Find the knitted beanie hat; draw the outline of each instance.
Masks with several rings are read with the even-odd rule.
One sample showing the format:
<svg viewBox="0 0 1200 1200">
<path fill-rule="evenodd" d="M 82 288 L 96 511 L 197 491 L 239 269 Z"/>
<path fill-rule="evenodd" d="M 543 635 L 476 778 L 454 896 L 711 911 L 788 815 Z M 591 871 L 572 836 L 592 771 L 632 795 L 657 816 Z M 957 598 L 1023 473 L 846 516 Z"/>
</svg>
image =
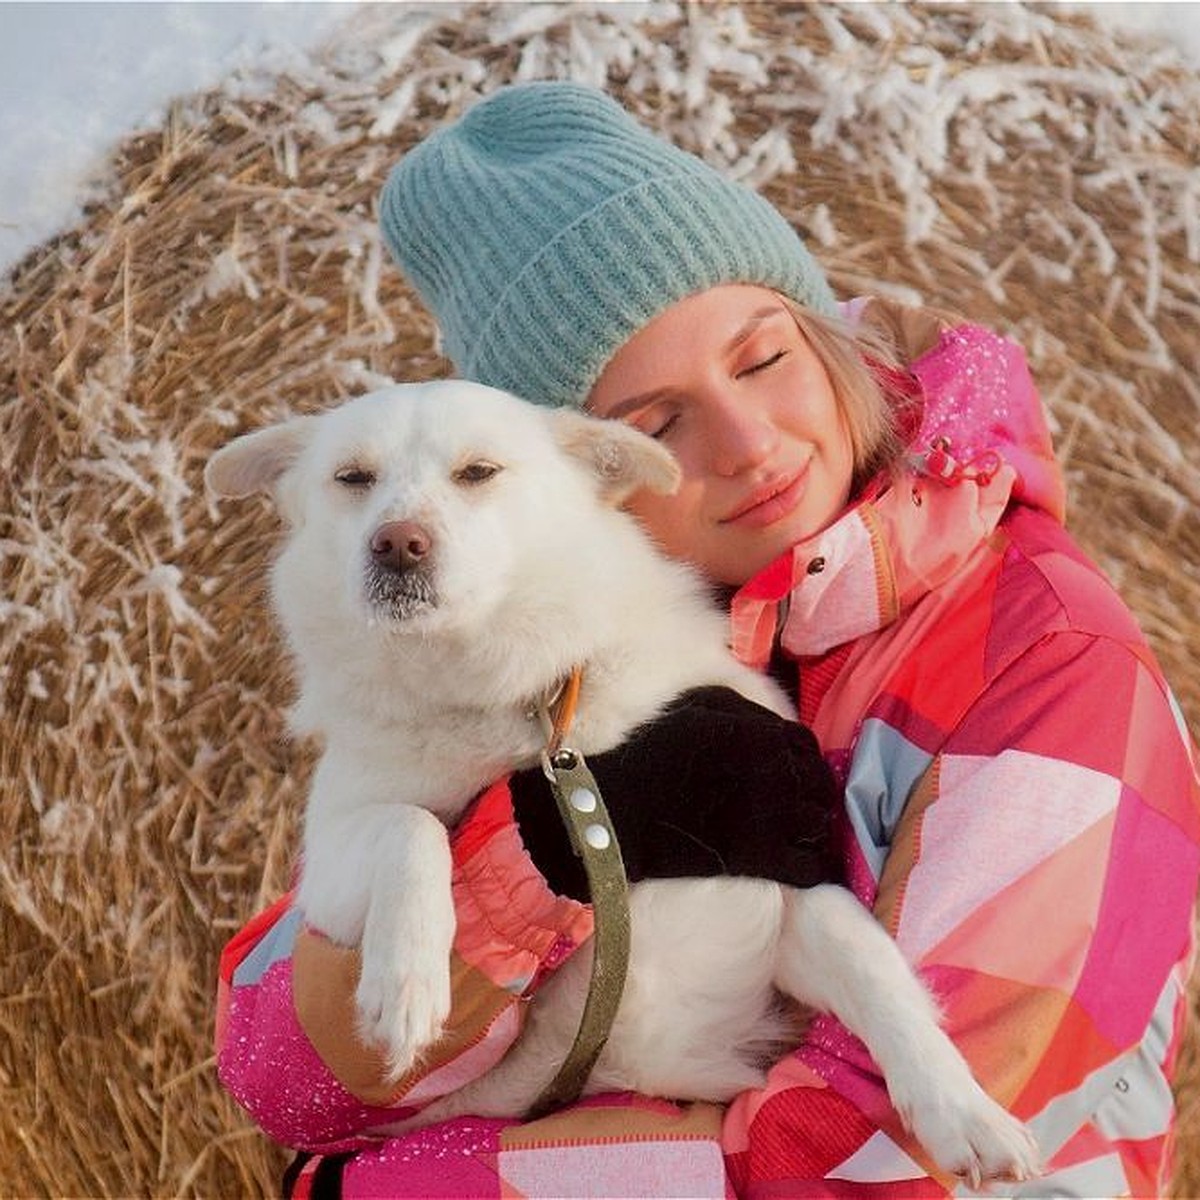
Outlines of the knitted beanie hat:
<svg viewBox="0 0 1200 1200">
<path fill-rule="evenodd" d="M 832 314 L 835 301 L 823 273 L 786 220 L 765 199 L 652 133 L 603 92 L 567 82 L 542 82 L 502 88 L 415 147 L 395 167 L 381 195 L 381 228 L 389 249 L 439 323 L 445 351 L 460 375 L 548 405 L 581 405 L 610 358 L 629 338 L 676 301 L 722 283 L 765 285 L 816 311 Z"/>
</svg>

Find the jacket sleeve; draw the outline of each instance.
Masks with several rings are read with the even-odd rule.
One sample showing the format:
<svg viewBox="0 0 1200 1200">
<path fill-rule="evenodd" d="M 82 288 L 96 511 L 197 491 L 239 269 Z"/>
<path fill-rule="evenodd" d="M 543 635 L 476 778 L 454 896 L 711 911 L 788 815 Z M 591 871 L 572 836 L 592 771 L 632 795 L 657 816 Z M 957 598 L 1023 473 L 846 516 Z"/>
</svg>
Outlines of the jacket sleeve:
<svg viewBox="0 0 1200 1200">
<path fill-rule="evenodd" d="M 1171 697 L 1144 647 L 1115 638 L 1066 630 L 1047 634 L 1003 668 L 962 716 L 911 794 L 895 829 L 880 882 L 875 911 L 940 1000 L 949 1032 L 988 1091 L 1033 1127 L 1051 1175 L 1037 1182 L 1038 1195 L 1164 1195 L 1173 1112 L 1169 1083 L 1183 1020 L 1198 866 L 1197 785 L 1190 745 Z M 725 1139 L 732 1177 L 745 1196 L 946 1195 L 954 1182 L 926 1173 L 931 1165 L 901 1129 L 872 1062 L 832 1019 L 820 1018 L 802 1048 L 775 1068 L 764 1090 L 739 1097 L 726 1120 Z"/>
<path fill-rule="evenodd" d="M 728 1186 L 720 1140 L 721 1109 L 709 1104 L 680 1105 L 629 1095 L 593 1098 L 534 1122 L 464 1118 L 404 1134 L 389 1134 L 387 1126 L 489 1069 L 515 1039 L 527 995 L 591 933 L 591 910 L 549 890 L 520 843 L 507 787 L 498 785 L 483 796 L 454 837 L 454 887 L 459 926 L 453 960 L 453 1008 L 445 1037 L 418 1071 L 392 1085 L 384 1080 L 379 1059 L 355 1037 L 351 1007 L 359 956 L 305 929 L 289 895 L 248 924 L 229 944 L 222 958 L 217 1023 L 217 1065 L 222 1082 L 270 1137 L 301 1152 L 284 1179 L 284 1195 L 452 1197 L 555 1196 L 585 1177 L 603 1194 L 726 1197 Z"/>
<path fill-rule="evenodd" d="M 222 959 L 217 1022 L 217 1067 L 223 1084 L 271 1137 L 291 1147 L 315 1149 L 339 1144 L 404 1117 L 489 1069 L 517 1036 L 524 1002 L 543 976 L 591 935 L 590 908 L 551 891 L 525 852 L 514 819 L 507 783 L 500 783 L 482 796 L 453 838 L 453 886 L 458 925 L 451 964 L 453 1004 L 445 1035 L 417 1068 L 396 1082 L 386 1080 L 381 1053 L 360 1041 L 355 1031 L 354 999 L 360 956 L 307 929 L 288 895 L 232 939 Z"/>
</svg>

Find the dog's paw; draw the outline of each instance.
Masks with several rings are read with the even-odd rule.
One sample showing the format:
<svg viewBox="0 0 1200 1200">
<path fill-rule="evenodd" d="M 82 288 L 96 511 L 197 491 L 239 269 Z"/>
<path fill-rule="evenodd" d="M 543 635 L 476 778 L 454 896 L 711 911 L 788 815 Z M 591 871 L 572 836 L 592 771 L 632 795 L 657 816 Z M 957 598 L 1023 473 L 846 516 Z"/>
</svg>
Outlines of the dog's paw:
<svg viewBox="0 0 1200 1200">
<path fill-rule="evenodd" d="M 451 1007 L 450 956 L 455 929 L 455 918 L 450 888 L 429 888 L 407 897 L 396 895 L 373 899 L 364 930 L 361 971 L 356 993 L 360 1037 L 384 1051 L 389 1079 L 396 1080 L 414 1066 L 424 1051 L 439 1038 Z"/>
<path fill-rule="evenodd" d="M 450 1011 L 451 993 L 448 963 L 444 958 L 439 964 L 423 969 L 410 969 L 414 964 L 404 964 L 389 968 L 370 969 L 366 961 L 356 992 L 356 1000 L 359 1036 L 364 1042 L 378 1047 L 384 1052 L 388 1079 L 395 1081 L 416 1065 L 423 1051 L 438 1039 Z"/>
<path fill-rule="evenodd" d="M 1043 1170 L 1039 1148 L 1029 1128 L 993 1100 L 973 1079 L 951 1090 L 934 1091 L 897 1101 L 897 1108 L 904 1122 L 941 1169 L 966 1181 L 974 1191 L 996 1181 L 1020 1182 L 1038 1177 Z"/>
</svg>

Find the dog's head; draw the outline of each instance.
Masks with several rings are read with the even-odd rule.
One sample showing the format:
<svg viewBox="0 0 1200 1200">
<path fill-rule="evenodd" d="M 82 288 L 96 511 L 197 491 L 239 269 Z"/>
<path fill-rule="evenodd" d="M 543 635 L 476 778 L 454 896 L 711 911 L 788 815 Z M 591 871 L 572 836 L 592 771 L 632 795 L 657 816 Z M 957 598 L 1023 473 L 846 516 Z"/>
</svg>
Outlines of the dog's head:
<svg viewBox="0 0 1200 1200">
<path fill-rule="evenodd" d="M 544 410 L 493 389 L 461 380 L 399 385 L 358 398 L 322 415 L 301 417 L 238 438 L 215 454 L 205 469 L 208 487 L 216 496 L 239 497 L 263 490 L 271 494 L 291 529 L 274 577 L 277 603 L 293 635 L 307 622 L 313 635 L 326 622 L 418 631 L 474 627 L 485 621 L 538 559 L 547 562 L 567 553 L 579 527 L 643 487 L 670 493 L 680 478 L 676 462 L 661 445 L 630 427 L 564 410 Z"/>
</svg>

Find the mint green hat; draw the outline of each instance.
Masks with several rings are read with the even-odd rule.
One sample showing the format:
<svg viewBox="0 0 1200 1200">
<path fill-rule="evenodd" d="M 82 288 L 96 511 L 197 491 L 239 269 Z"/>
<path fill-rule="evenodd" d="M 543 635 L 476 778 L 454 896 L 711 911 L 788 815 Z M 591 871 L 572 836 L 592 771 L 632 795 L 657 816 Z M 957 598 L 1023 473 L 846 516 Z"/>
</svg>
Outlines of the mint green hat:
<svg viewBox="0 0 1200 1200">
<path fill-rule="evenodd" d="M 744 283 L 770 287 L 818 313 L 833 314 L 835 300 L 823 273 L 791 226 L 764 198 L 645 129 L 615 101 L 600 91 L 567 82 L 542 82 L 504 87 L 416 146 L 394 168 L 381 194 L 381 228 L 388 248 L 439 323 L 445 351 L 460 375 L 548 405 L 581 406 L 609 359 L 629 338 L 672 304 L 717 284 Z"/>
</svg>

